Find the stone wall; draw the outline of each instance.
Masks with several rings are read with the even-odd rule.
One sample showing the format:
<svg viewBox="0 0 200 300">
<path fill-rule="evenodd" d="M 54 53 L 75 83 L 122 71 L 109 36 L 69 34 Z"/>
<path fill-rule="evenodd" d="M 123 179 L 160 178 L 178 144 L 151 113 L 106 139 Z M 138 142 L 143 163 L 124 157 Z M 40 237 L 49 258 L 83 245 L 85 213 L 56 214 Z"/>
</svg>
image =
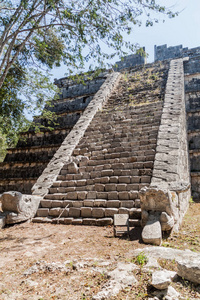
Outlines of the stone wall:
<svg viewBox="0 0 200 300">
<path fill-rule="evenodd" d="M 171 59 L 183 57 L 190 57 L 195 56 L 200 54 L 200 47 L 192 48 L 193 49 L 188 49 L 188 47 L 183 48 L 183 46 L 181 45 L 171 47 L 167 47 L 167 44 L 163 45 L 157 46 L 155 44 L 154 49 L 154 61 L 160 61 L 168 59 Z"/>
<path fill-rule="evenodd" d="M 193 56 L 189 58 L 189 60 L 184 62 L 185 84 L 185 91 L 186 107 L 188 130 L 188 139 L 190 162 L 191 179 L 192 191 L 192 196 L 195 201 L 200 201 L 200 67 L 199 60 L 200 62 L 200 57 L 199 55 Z"/>
<path fill-rule="evenodd" d="M 139 65 L 145 65 L 146 63 L 146 56 L 144 56 L 140 54 L 133 54 L 125 57 L 120 61 L 116 62 L 115 65 L 114 69 L 118 71 L 126 68 L 130 68 Z M 143 47 L 143 50 L 145 54 L 145 47 Z"/>
</svg>

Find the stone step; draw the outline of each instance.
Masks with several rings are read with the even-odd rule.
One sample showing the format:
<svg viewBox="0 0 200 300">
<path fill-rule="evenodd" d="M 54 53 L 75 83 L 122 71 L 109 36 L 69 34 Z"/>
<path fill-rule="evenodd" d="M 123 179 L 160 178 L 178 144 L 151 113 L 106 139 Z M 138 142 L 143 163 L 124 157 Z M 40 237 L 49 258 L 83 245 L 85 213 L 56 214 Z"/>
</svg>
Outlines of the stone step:
<svg viewBox="0 0 200 300">
<path fill-rule="evenodd" d="M 150 185 L 147 183 L 142 183 L 138 185 L 134 184 L 133 184 L 131 190 L 127 190 L 117 191 L 121 189 L 120 188 L 119 186 L 117 190 L 117 186 L 112 184 L 109 184 L 102 188 L 102 184 L 93 185 L 89 186 L 89 185 L 80 191 L 79 192 L 76 188 L 74 191 L 69 192 L 65 192 L 67 188 L 51 188 L 51 193 L 45 195 L 45 199 L 58 200 L 74 200 L 95 199 L 99 199 L 118 200 L 125 201 L 130 200 L 134 200 L 138 198 L 138 190 L 143 187 Z M 59 190 L 63 192 L 58 193 L 55 192 Z M 131 188 L 130 184 L 127 188 Z"/>
<path fill-rule="evenodd" d="M 128 214 L 130 219 L 135 219 L 140 220 L 141 218 L 141 209 L 132 207 L 133 208 L 127 208 L 122 206 L 117 208 L 113 207 L 108 207 L 96 206 L 90 207 L 92 206 L 83 206 L 81 207 L 73 206 L 73 203 L 70 207 L 63 209 L 63 207 L 42 207 L 38 209 L 36 217 L 49 217 L 56 218 L 60 216 L 65 217 L 80 218 L 95 218 L 100 219 L 109 217 L 113 218 L 115 213 L 116 214 L 120 214 L 124 213 Z"/>
</svg>

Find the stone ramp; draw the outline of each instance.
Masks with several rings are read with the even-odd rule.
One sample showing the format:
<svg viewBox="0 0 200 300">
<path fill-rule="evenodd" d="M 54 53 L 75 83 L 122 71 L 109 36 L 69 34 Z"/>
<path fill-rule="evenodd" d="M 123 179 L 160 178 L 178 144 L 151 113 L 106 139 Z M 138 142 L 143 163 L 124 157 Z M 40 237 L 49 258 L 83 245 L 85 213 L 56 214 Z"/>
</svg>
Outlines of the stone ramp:
<svg viewBox="0 0 200 300">
<path fill-rule="evenodd" d="M 151 180 L 157 140 L 157 136 L 161 118 L 163 103 L 164 88 L 166 80 L 166 74 L 168 65 L 160 69 L 156 66 L 127 73 L 121 80 L 104 106 L 102 110 L 98 111 L 74 150 L 70 159 L 61 169 L 59 174 L 50 187 L 48 194 L 45 195 L 37 212 L 34 222 L 57 222 L 60 215 L 59 222 L 66 224 L 101 225 L 105 225 L 112 224 L 114 214 L 119 213 L 128 213 L 130 220 L 130 226 L 135 226 L 140 225 L 141 212 L 138 194 L 139 189 L 144 186 L 149 186 Z M 138 98 L 138 90 L 142 94 L 141 99 Z"/>
</svg>

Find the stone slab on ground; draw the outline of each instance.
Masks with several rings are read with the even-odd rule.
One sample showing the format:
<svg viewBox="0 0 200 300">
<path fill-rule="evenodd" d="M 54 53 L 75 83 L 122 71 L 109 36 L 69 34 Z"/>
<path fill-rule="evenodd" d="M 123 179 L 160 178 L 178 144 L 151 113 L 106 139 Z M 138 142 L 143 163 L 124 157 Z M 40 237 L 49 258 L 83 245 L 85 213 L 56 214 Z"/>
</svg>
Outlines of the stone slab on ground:
<svg viewBox="0 0 200 300">
<path fill-rule="evenodd" d="M 169 286 L 171 282 L 174 278 L 176 276 L 176 272 L 171 271 L 167 270 L 159 270 L 161 271 L 157 271 L 153 272 L 152 277 L 152 283 L 151 283 L 155 288 L 160 290 L 167 289 Z"/>
<path fill-rule="evenodd" d="M 178 271 L 177 272 L 179 276 L 190 281 L 195 283 L 200 284 L 200 257 L 192 259 L 191 258 L 187 259 L 178 259 L 177 262 Z"/>
<path fill-rule="evenodd" d="M 40 200 L 42 199 L 40 196 L 26 195 L 19 193 L 21 192 L 13 191 L 9 191 L 11 192 L 6 192 L 1 195 L 0 199 L 2 204 L 2 208 L 3 212 L 6 212 L 6 224 L 13 224 L 17 223 L 33 218 L 35 215 L 39 206 Z"/>
<path fill-rule="evenodd" d="M 159 246 L 161 244 L 162 240 L 162 236 L 161 225 L 159 221 L 160 220 L 149 220 L 146 224 L 144 228 L 143 229 L 142 234 L 142 238 L 145 244 L 146 243 L 157 245 Z"/>
</svg>

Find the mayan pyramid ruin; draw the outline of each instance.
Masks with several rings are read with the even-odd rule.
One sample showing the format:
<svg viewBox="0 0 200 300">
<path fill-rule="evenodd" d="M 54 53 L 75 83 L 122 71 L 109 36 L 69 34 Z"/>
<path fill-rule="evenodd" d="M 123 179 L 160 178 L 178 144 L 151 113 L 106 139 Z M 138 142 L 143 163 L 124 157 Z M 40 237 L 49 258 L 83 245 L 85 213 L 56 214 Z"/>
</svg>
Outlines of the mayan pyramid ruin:
<svg viewBox="0 0 200 300">
<path fill-rule="evenodd" d="M 53 131 L 44 130 L 36 134 L 32 127 L 26 132 L 22 132 L 16 147 L 9 149 L 4 161 L 0 165 L 0 193 L 15 191 L 34 197 L 40 196 L 39 206 L 33 219 L 34 222 L 59 223 L 65 224 L 92 225 L 112 225 L 114 214 L 128 214 L 130 226 L 144 226 L 155 221 L 160 224 L 162 231 L 167 231 L 173 229 L 178 230 L 188 206 L 191 195 L 196 202 L 200 200 L 200 63 L 200 48 L 188 49 L 181 46 L 172 47 L 162 46 L 155 46 L 155 63 L 147 64 L 144 57 L 137 55 L 126 56 L 123 61 L 117 63 L 115 71 L 109 70 L 93 78 L 84 77 L 84 83 L 73 81 L 68 78 L 62 78 L 54 82 L 62 91 L 51 109 L 57 114 L 57 123 Z M 38 118 L 34 120 L 45 125 L 45 120 Z"/>
</svg>

